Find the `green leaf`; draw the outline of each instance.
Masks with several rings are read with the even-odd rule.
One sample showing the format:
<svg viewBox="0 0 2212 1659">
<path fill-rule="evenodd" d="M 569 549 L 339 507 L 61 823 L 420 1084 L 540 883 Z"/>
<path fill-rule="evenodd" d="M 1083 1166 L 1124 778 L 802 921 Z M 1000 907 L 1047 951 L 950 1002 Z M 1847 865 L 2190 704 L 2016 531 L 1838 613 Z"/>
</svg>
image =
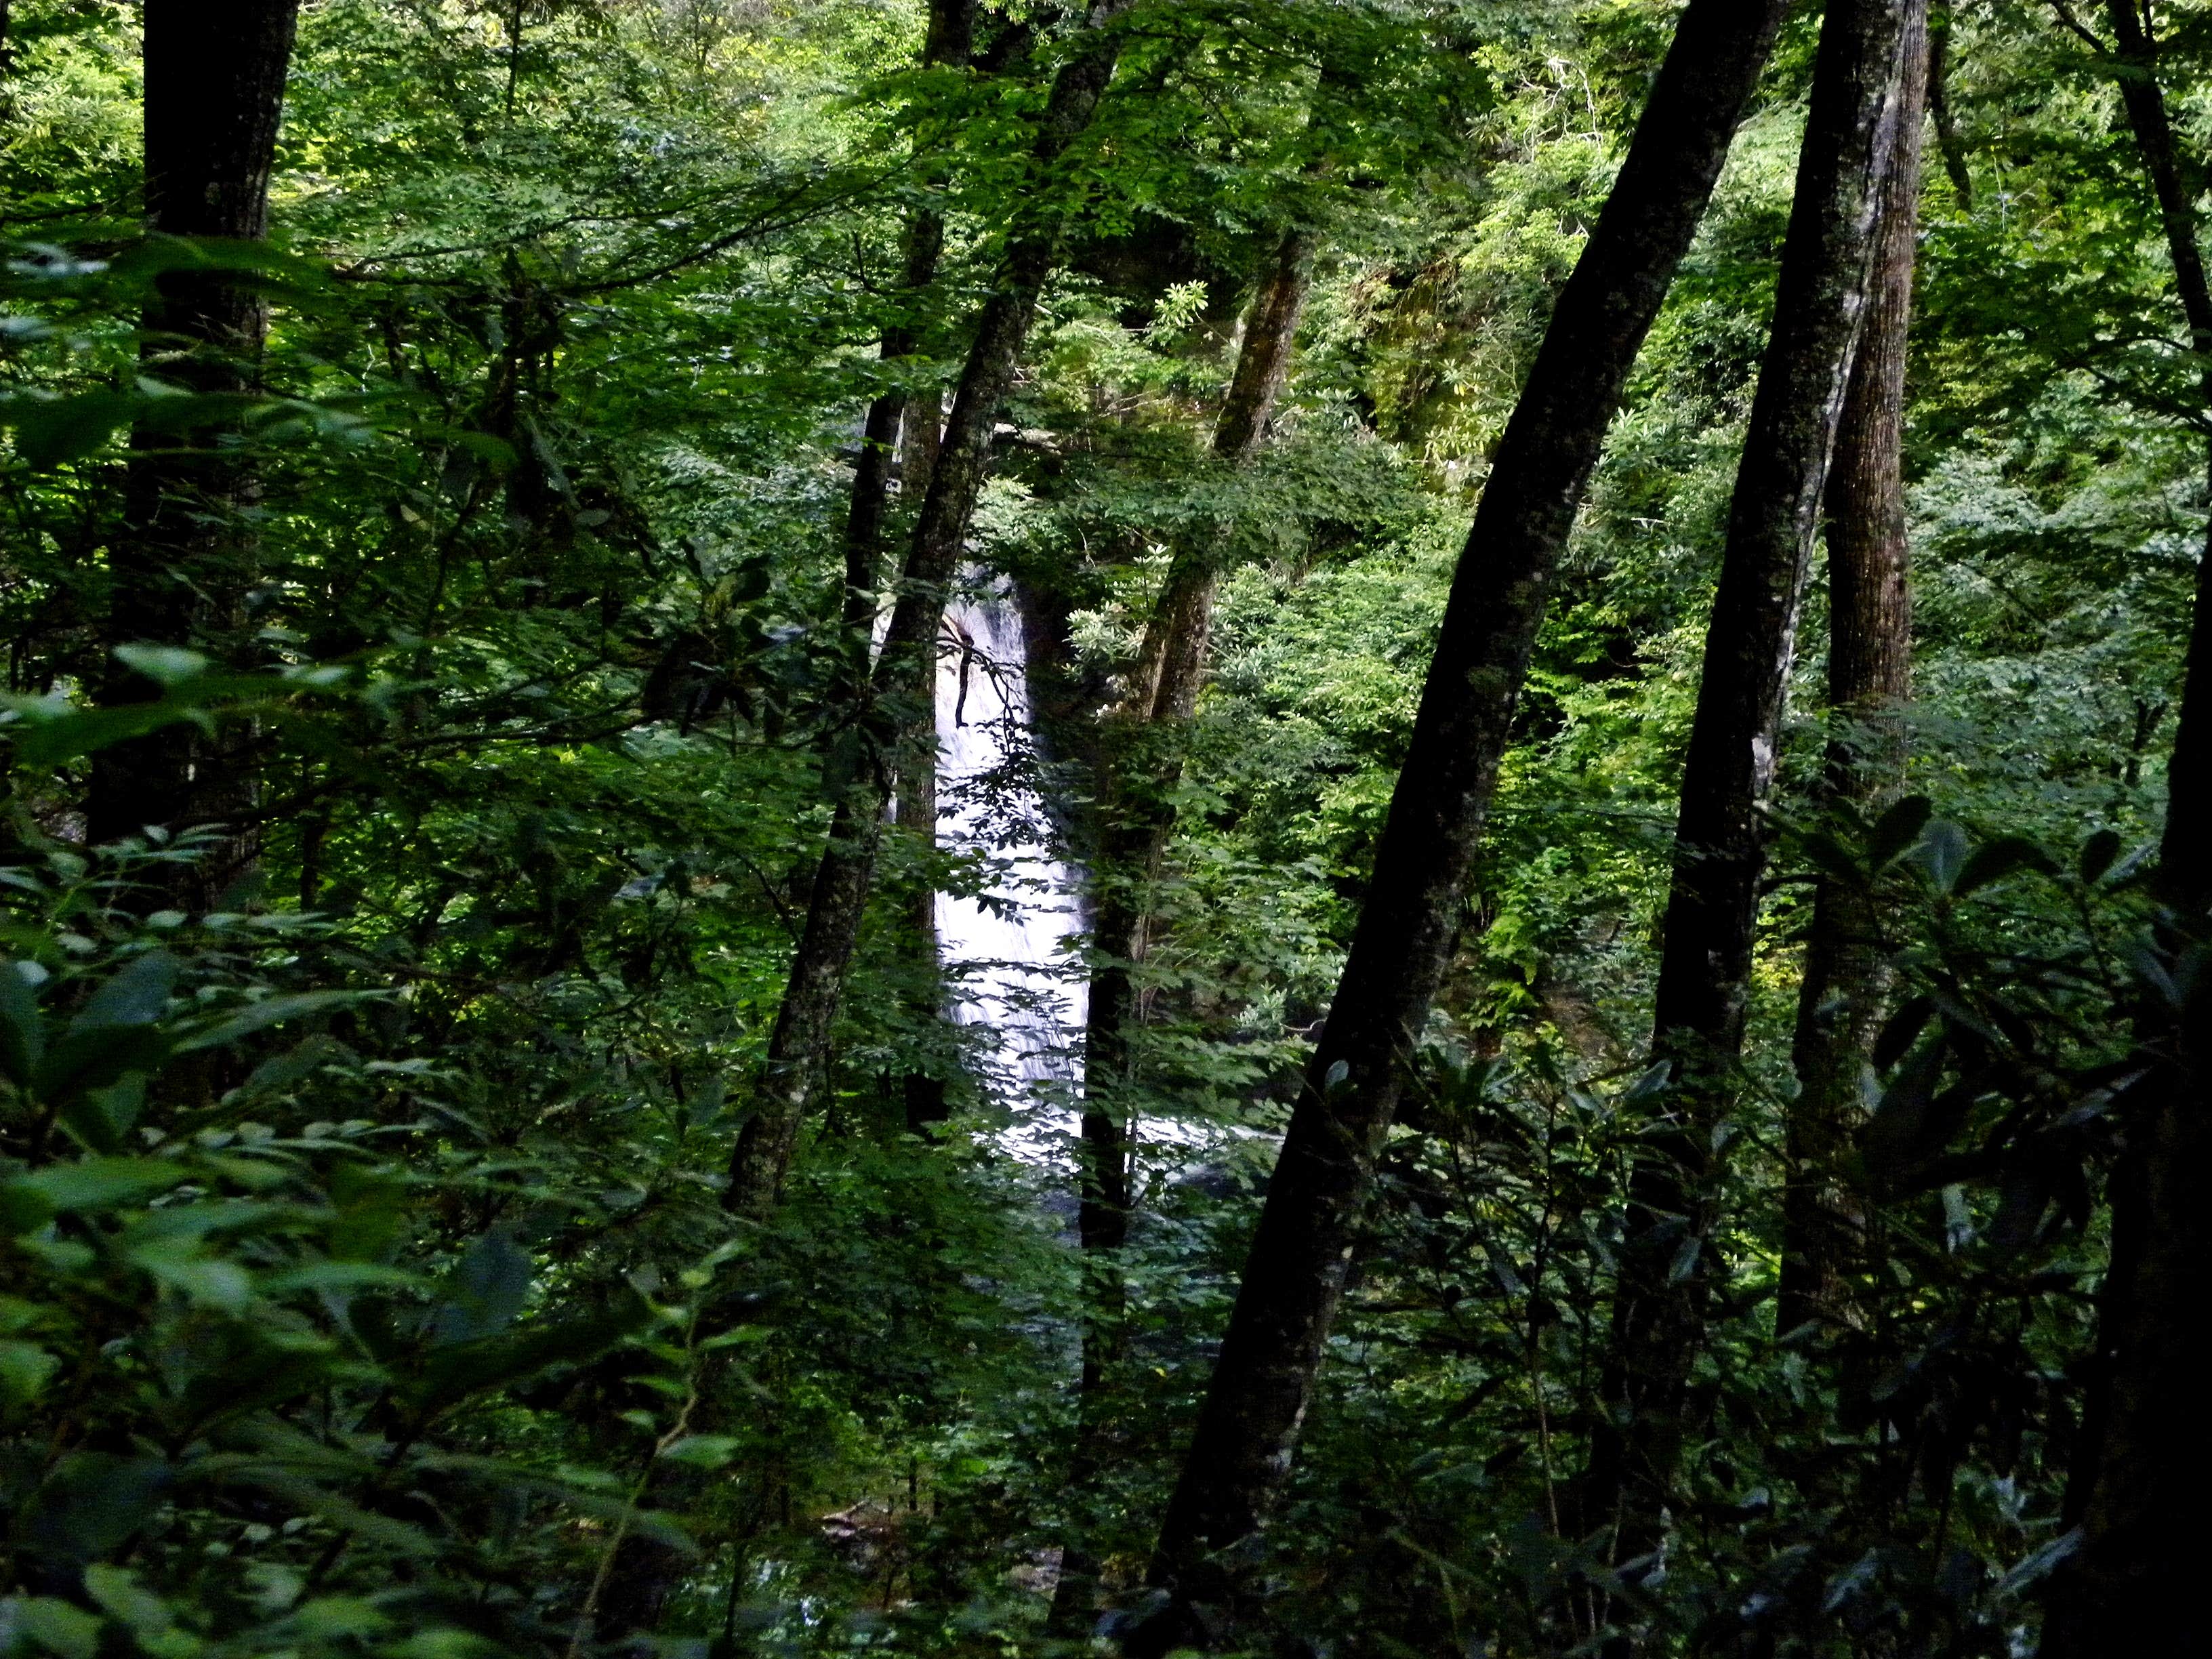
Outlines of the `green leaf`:
<svg viewBox="0 0 2212 1659">
<path fill-rule="evenodd" d="M 27 1534 L 33 1552 L 51 1561 L 82 1565 L 118 1552 L 156 1514 L 172 1483 L 170 1467 L 159 1457 L 130 1457 L 99 1451 L 75 1451 L 64 1457 L 40 1488 L 33 1502 Z"/>
<path fill-rule="evenodd" d="M 39 1191 L 18 1181 L 0 1182 L 0 1232 L 16 1237 L 38 1231 L 52 1221 L 57 1212 L 54 1206 Z"/>
<path fill-rule="evenodd" d="M 99 1562 L 86 1567 L 83 1577 L 87 1595 L 107 1613 L 141 1638 L 158 1637 L 170 1629 L 175 1622 L 166 1601 L 144 1588 L 127 1569 Z"/>
<path fill-rule="evenodd" d="M 33 1091 L 48 1101 L 66 1102 L 77 1093 L 106 1087 L 130 1073 L 155 1073 L 168 1057 L 173 1045 L 166 1034 L 151 1026 L 117 1026 L 72 1030 L 49 1051 L 33 1078 Z"/>
<path fill-rule="evenodd" d="M 90 1152 L 107 1156 L 119 1152 L 143 1109 L 145 1098 L 145 1073 L 134 1071 L 106 1087 L 71 1092 L 58 1110 L 58 1120 L 73 1138 Z"/>
<path fill-rule="evenodd" d="M 1875 869 L 1884 868 L 1912 848 L 1928 824 L 1932 813 L 1932 804 L 1927 796 L 1915 795 L 1903 798 L 1889 807 L 1875 823 L 1869 837 L 1869 853 Z"/>
<path fill-rule="evenodd" d="M 203 654 L 179 647 L 149 644 L 131 644 L 117 647 L 112 653 L 132 670 L 167 689 L 198 678 L 207 672 L 210 661 Z"/>
<path fill-rule="evenodd" d="M 14 1337 L 0 1339 L 0 1395 L 14 1405 L 23 1405 L 34 1399 L 60 1365 L 59 1358 L 34 1343 Z"/>
<path fill-rule="evenodd" d="M 1865 1133 L 1864 1149 L 1869 1168 L 1878 1176 L 1893 1176 L 1906 1166 L 1916 1154 L 1936 1082 L 1940 1079 L 1948 1047 L 1941 1032 L 1923 1043 L 1900 1068 L 1883 1094 Z"/>
<path fill-rule="evenodd" d="M 1966 864 L 1969 845 L 1964 830 L 1954 822 L 1940 821 L 1930 824 L 1917 848 L 1917 855 L 1934 886 L 1940 891 L 1949 892 Z"/>
<path fill-rule="evenodd" d="M 2080 850 L 2077 865 L 2077 873 L 2083 883 L 2093 885 L 2109 870 L 2119 854 L 2124 843 L 2120 833 L 2109 828 L 2096 830 L 2085 840 Z"/>
<path fill-rule="evenodd" d="M 0 1602 L 0 1632 L 11 1627 L 47 1651 L 67 1659 L 97 1659 L 102 1624 L 98 1617 L 64 1601 L 51 1597 L 21 1597 Z"/>
<path fill-rule="evenodd" d="M 443 1286 L 443 1304 L 432 1314 L 431 1327 L 434 1346 L 467 1342 L 496 1334 L 510 1326 L 520 1312 L 535 1273 L 534 1263 L 504 1229 L 495 1229 L 479 1237 L 451 1271 Z"/>
<path fill-rule="evenodd" d="M 100 986 L 68 1027 L 70 1033 L 149 1025 L 160 1019 L 174 990 L 180 969 L 178 959 L 166 950 L 155 949 L 139 956 Z"/>
<path fill-rule="evenodd" d="M 1950 886 L 1954 896 L 1963 897 L 1985 885 L 2024 868 L 2048 873 L 2053 872 L 2056 866 L 2040 847 L 2021 836 L 2002 836 L 1983 844 L 1972 854 Z"/>
<path fill-rule="evenodd" d="M 148 399 L 142 394 L 104 389 L 60 396 L 20 392 L 0 398 L 0 426 L 13 428 L 17 453 L 33 470 L 50 470 L 92 453 L 106 446 L 116 433 L 130 424 Z"/>
<path fill-rule="evenodd" d="M 262 1274 L 259 1283 L 263 1294 L 279 1295 L 309 1290 L 350 1290 L 364 1286 L 415 1286 L 421 1283 L 419 1276 L 398 1267 L 374 1262 L 327 1260 Z"/>
<path fill-rule="evenodd" d="M 143 1200 L 183 1182 L 188 1172 L 174 1163 L 152 1159 L 95 1158 L 53 1166 L 30 1175 L 15 1177 L 0 1187 L 0 1191 L 15 1190 L 33 1194 L 53 1212 L 100 1211 Z"/>
<path fill-rule="evenodd" d="M 184 1053 L 224 1046 L 270 1026 L 336 1008 L 355 1006 L 386 994 L 368 991 L 325 991 L 275 995 L 248 1005 L 213 1024 L 193 1032 L 176 1043 L 176 1052 Z"/>
<path fill-rule="evenodd" d="M 251 1274 L 237 1263 L 201 1255 L 180 1241 L 167 1249 L 160 1244 L 147 1245 L 131 1252 L 131 1261 L 163 1284 L 179 1291 L 196 1303 L 231 1315 L 242 1314 L 252 1300 L 253 1285 Z"/>
<path fill-rule="evenodd" d="M 2057 1537 L 2020 1561 L 2004 1575 L 1996 1589 L 2001 1597 L 2010 1597 L 2043 1580 L 2079 1549 L 2084 1539 L 2083 1528 L 2077 1527 Z"/>
<path fill-rule="evenodd" d="M 719 1435 L 693 1435 L 685 1437 L 672 1443 L 660 1453 L 661 1460 L 711 1470 L 723 1468 L 735 1458 L 743 1443 L 735 1437 Z"/>
<path fill-rule="evenodd" d="M 23 965 L 13 960 L 0 960 L 0 1074 L 20 1088 L 27 1086 L 45 1048 L 44 1018 L 37 1002 L 35 985 L 21 971 Z"/>
<path fill-rule="evenodd" d="M 27 700 L 17 700 L 9 706 L 18 718 L 3 728 L 13 738 L 15 762 L 29 769 L 46 769 L 198 716 L 197 709 L 166 702 L 151 702 L 106 708 L 80 709 L 64 705 L 33 716 L 26 714 Z"/>
<path fill-rule="evenodd" d="M 556 1364 L 586 1362 L 649 1325 L 654 1317 L 651 1304 L 632 1293 L 604 1315 L 532 1324 L 505 1334 L 434 1348 L 425 1357 L 404 1392 L 417 1411 L 428 1415 L 474 1394 L 511 1384 Z"/>
</svg>

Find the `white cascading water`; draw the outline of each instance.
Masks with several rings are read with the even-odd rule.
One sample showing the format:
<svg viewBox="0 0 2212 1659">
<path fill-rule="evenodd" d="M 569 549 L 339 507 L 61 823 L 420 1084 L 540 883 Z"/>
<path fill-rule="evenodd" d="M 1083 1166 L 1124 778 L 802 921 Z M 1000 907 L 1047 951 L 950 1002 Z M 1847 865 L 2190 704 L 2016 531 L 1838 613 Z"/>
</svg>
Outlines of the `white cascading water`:
<svg viewBox="0 0 2212 1659">
<path fill-rule="evenodd" d="M 981 1036 L 979 1058 L 999 1098 L 1016 1115 L 1006 1144 L 1022 1156 L 1055 1158 L 1074 1124 L 1070 1105 L 1080 1089 L 1087 985 L 1079 951 L 1085 924 L 1077 873 L 1054 851 L 1052 823 L 1036 788 L 1028 690 L 1026 630 L 1007 581 L 969 568 L 945 610 L 936 680 L 936 721 L 940 751 L 937 826 L 940 846 L 953 853 L 979 853 L 990 862 L 988 890 L 980 899 L 940 893 L 934 907 L 940 954 L 951 985 L 952 1018 Z"/>
</svg>

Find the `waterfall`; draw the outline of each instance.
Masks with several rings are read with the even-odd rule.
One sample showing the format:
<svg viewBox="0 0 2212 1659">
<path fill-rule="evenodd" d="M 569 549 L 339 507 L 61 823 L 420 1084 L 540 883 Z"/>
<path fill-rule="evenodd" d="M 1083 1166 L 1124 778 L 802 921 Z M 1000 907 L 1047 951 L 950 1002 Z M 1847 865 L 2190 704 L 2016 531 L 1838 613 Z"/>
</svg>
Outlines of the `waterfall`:
<svg viewBox="0 0 2212 1659">
<path fill-rule="evenodd" d="M 982 854 L 989 878 L 981 896 L 939 893 L 934 921 L 956 1021 L 975 1030 L 988 1083 L 1016 1117 L 1006 1143 L 1020 1156 L 1058 1160 L 1074 1121 L 1071 1106 L 1082 1085 L 1081 1042 L 1089 990 L 1079 945 L 1085 925 L 1077 872 L 1055 853 L 1053 823 L 1037 787 L 1024 622 L 1007 581 L 969 567 L 945 611 L 934 690 L 940 759 L 937 829 L 939 845 L 950 852 Z"/>
</svg>

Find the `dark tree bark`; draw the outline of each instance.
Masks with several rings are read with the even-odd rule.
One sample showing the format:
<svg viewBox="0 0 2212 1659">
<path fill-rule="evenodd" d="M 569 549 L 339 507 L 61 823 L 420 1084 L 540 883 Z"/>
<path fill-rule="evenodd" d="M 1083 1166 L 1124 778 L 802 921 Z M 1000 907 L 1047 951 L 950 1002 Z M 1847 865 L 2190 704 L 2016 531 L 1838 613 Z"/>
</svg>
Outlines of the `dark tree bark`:
<svg viewBox="0 0 2212 1659">
<path fill-rule="evenodd" d="M 1120 42 L 1110 25 L 1133 0 L 1097 0 L 1054 80 L 1020 197 L 1025 210 L 1010 234 L 994 292 L 982 307 L 904 565 L 900 592 L 868 690 L 869 722 L 879 733 L 879 750 L 838 804 L 770 1043 L 755 1109 L 733 1153 L 726 1202 L 740 1212 L 758 1214 L 773 1207 L 808 1111 L 827 1088 L 834 1022 L 874 873 L 886 803 L 894 787 L 896 741 L 881 740 L 910 724 L 929 697 L 932 666 L 945 589 L 953 577 L 988 465 L 995 417 L 1012 385 L 1036 304 L 1057 259 L 1066 222 L 1051 176 L 1062 155 L 1088 125 L 1113 70 Z"/>
<path fill-rule="evenodd" d="M 1118 1256 L 1127 1240 L 1133 1202 L 1133 1109 L 1125 1096 L 1132 1075 L 1129 1032 L 1136 1019 L 1135 977 L 1148 951 L 1152 900 L 1176 822 L 1172 795 L 1182 771 L 1177 729 L 1193 715 L 1206 672 L 1218 565 L 1212 549 L 1186 547 L 1177 550 L 1156 603 L 1129 694 L 1108 738 L 1109 759 L 1100 787 L 1098 872 L 1086 1030 L 1079 1227 L 1088 1281 L 1082 1343 L 1081 1413 L 1072 1486 L 1085 1487 L 1106 1462 L 1105 1375 L 1121 1352 L 1126 1297 Z M 1285 233 L 1258 284 L 1211 447 L 1217 461 L 1239 466 L 1257 449 L 1287 375 L 1297 320 L 1307 292 L 1310 237 L 1297 228 Z M 1097 1565 L 1077 1543 L 1066 1544 L 1049 1622 L 1054 1634 L 1073 1637 L 1086 1630 L 1093 1615 Z"/>
<path fill-rule="evenodd" d="M 1924 0 L 1834 0 L 1824 20 L 1772 328 L 1745 438 L 1685 773 L 1655 1011 L 1654 1054 L 1673 1068 L 1662 1119 L 1638 1151 L 1612 1316 L 1608 1363 L 1583 1493 L 1583 1527 L 1612 1526 L 1622 1556 L 1640 1557 L 1657 1542 L 1658 1516 L 1673 1492 L 1691 1367 L 1701 1345 L 1716 1224 L 1714 1127 L 1727 1109 L 1746 1017 L 1759 893 L 1768 842 L 1761 811 L 1772 776 L 1806 571 L 1868 295 L 1884 175 L 1898 147 L 1906 64 L 1924 55 Z"/>
<path fill-rule="evenodd" d="M 266 234 L 268 191 L 296 20 L 297 0 L 148 0 L 143 27 L 145 210 L 148 229 L 162 236 L 257 241 Z M 136 433 L 127 473 L 125 528 L 110 549 L 111 592 L 104 641 L 110 647 L 141 642 L 228 653 L 242 628 L 244 599 L 253 576 L 253 540 L 240 520 L 257 495 L 252 470 L 230 443 L 226 422 L 183 433 Z M 87 805 L 89 839 L 97 845 L 155 826 L 173 831 L 220 823 L 238 826 L 254 804 L 248 757 L 235 737 L 210 738 L 181 726 L 102 752 L 94 763 Z M 182 269 L 162 275 L 145 318 L 147 371 L 194 393 L 236 396 L 255 385 L 267 319 L 258 295 L 220 270 Z M 205 902 L 251 860 L 252 842 L 240 832 L 220 842 L 190 877 L 191 896 Z M 128 703 L 156 696 L 160 688 L 115 663 L 100 688 L 103 703 Z"/>
<path fill-rule="evenodd" d="M 845 647 L 851 663 L 848 713 L 863 702 L 882 575 L 882 536 L 896 458 L 902 494 L 912 500 L 925 492 L 938 444 L 940 398 L 933 389 L 927 393 L 889 391 L 871 402 L 850 496 L 845 538 Z M 896 824 L 927 847 L 933 841 L 936 805 L 934 707 L 925 695 L 898 746 L 895 815 Z M 887 365 L 910 356 L 921 344 L 921 331 L 911 311 L 935 279 L 945 238 L 943 216 L 932 206 L 915 210 L 906 233 L 900 295 L 909 313 L 884 329 L 879 356 Z M 973 55 L 978 0 L 933 0 L 921 62 L 924 69 L 965 67 Z M 918 981 L 934 979 L 934 893 L 925 880 L 909 896 L 909 919 Z M 904 1079 L 908 1127 L 920 1127 L 942 1115 L 943 1090 L 930 1079 L 916 1076 Z"/>
<path fill-rule="evenodd" d="M 1219 1359 L 1164 1522 L 1152 1573 L 1183 1606 L 1217 1600 L 1227 1588 L 1212 1557 L 1255 1530 L 1286 1479 L 1326 1340 L 1343 1291 L 1356 1222 L 1404 1082 L 1404 1064 L 1425 1024 L 1455 936 L 1461 902 L 1558 562 L 1630 369 L 1698 226 L 1785 8 L 1775 0 L 1693 0 L 1684 12 L 1613 192 L 1558 304 L 1530 376 L 1501 443 L 1459 567 L 1348 960 L 1277 1164 Z"/>
<path fill-rule="evenodd" d="M 881 535 L 902 419 L 915 399 L 901 392 L 889 392 L 871 402 L 849 500 L 846 533 L 846 622 L 859 664 L 866 663 L 881 565 Z M 926 69 L 965 66 L 972 55 L 978 0 L 933 0 L 920 64 Z M 944 244 L 944 217 L 933 207 L 916 209 L 907 228 L 900 284 L 901 301 L 910 308 L 934 281 Z M 885 327 L 878 355 L 885 364 L 912 356 L 921 341 L 915 317 L 906 314 Z"/>
<path fill-rule="evenodd" d="M 2198 568 L 2181 714 L 2172 753 L 2156 890 L 2166 911 L 2166 944 L 2195 965 L 2177 976 L 2186 988 L 2183 1007 L 2138 1011 L 2138 1031 L 2150 1056 L 2165 1060 L 2166 1086 L 2123 1125 L 2126 1145 L 2112 1180 L 2112 1253 L 2100 1310 L 2083 1450 L 2072 1475 L 2066 1509 L 2080 1528 L 2080 1547 L 2053 1577 L 2040 1649 L 2045 1659 L 2088 1659 L 2113 1651 L 2114 1632 L 2128 1632 L 2131 1650 L 2181 1655 L 2202 1652 L 2206 1639 L 2198 1571 L 2203 1496 L 2212 1474 L 2212 1417 L 2206 1414 L 2195 1332 L 2212 1274 L 2212 1210 L 2202 1195 L 2212 1158 L 2212 527 Z M 2130 129 L 2160 209 L 2208 408 L 2212 406 L 2212 306 L 2193 209 L 2157 73 L 2157 50 L 2130 0 L 2107 0 L 2106 15 L 2118 44 L 2113 64 Z"/>
<path fill-rule="evenodd" d="M 1908 42 L 1893 162 L 1882 187 L 1874 270 L 1826 491 L 1830 621 L 1826 701 L 1841 726 L 1829 744 L 1820 793 L 1826 803 L 1873 816 L 1901 790 L 1906 760 L 1902 714 L 1911 695 L 1911 648 L 1908 526 L 1901 464 L 1905 373 L 1921 175 L 1922 97 L 1933 52 L 1913 53 Z M 1792 1054 L 1801 1092 L 1790 1109 L 1778 1330 L 1789 1331 L 1814 1318 L 1840 1316 L 1838 1291 L 1856 1258 L 1864 1218 L 1843 1170 L 1863 1115 L 1860 1080 L 1888 1001 L 1892 977 L 1882 938 L 1885 909 L 1871 890 L 1824 872 L 1817 881 Z"/>
<path fill-rule="evenodd" d="M 1972 210 L 1974 192 L 1964 144 L 1958 133 L 1950 99 L 1948 76 L 1952 22 L 1951 7 L 1947 4 L 1931 7 L 1926 97 L 1936 131 L 1938 151 L 1946 173 L 1961 207 Z"/>
</svg>

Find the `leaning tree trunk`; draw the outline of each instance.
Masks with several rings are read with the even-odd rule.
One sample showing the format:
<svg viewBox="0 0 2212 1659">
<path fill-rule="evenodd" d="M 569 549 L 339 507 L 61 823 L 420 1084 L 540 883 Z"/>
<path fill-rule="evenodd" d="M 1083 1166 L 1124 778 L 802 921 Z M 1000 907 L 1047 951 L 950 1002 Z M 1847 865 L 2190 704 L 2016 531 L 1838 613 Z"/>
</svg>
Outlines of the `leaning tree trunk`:
<svg viewBox="0 0 2212 1659">
<path fill-rule="evenodd" d="M 297 0 L 148 0 L 143 40 L 145 222 L 159 236 L 258 241 L 267 231 L 268 191 L 297 15 Z M 258 493 L 252 468 L 225 444 L 228 419 L 183 432 L 135 432 L 126 477 L 125 526 L 110 548 L 111 594 L 103 642 L 186 647 L 220 655 L 234 649 L 253 573 L 254 544 L 240 520 Z M 211 738 L 184 725 L 105 750 L 94 762 L 87 804 L 88 841 L 103 844 L 152 826 L 171 832 L 220 824 L 230 829 L 160 902 L 210 899 L 250 864 L 253 785 L 248 754 L 234 735 Z M 147 372 L 196 394 L 227 400 L 248 392 L 257 379 L 267 318 L 258 294 L 220 270 L 191 270 L 190 252 L 160 278 L 144 318 Z M 105 704 L 143 702 L 160 694 L 154 683 L 112 663 L 100 689 Z"/>
<path fill-rule="evenodd" d="M 1906 64 L 1925 54 L 1924 0 L 1835 0 L 1824 20 L 1771 336 L 1746 434 L 1685 771 L 1655 1011 L 1654 1054 L 1673 1068 L 1663 1118 L 1639 1149 L 1630 1186 L 1629 1236 L 1620 1254 L 1602 1395 L 1583 1492 L 1584 1528 L 1612 1528 L 1620 1555 L 1641 1558 L 1658 1542 L 1659 1517 L 1674 1494 L 1690 1379 L 1712 1277 L 1717 1176 L 1712 1130 L 1728 1106 L 1746 1018 L 1759 890 L 1767 849 L 1762 805 L 1772 777 L 1806 569 L 1869 290 L 1884 177 L 1899 147 Z"/>
<path fill-rule="evenodd" d="M 1214 1556 L 1255 1531 L 1286 1479 L 1328 1332 L 1342 1295 L 1356 1222 L 1404 1082 L 1404 1065 L 1443 976 L 1466 884 L 1556 568 L 1627 375 L 1696 229 L 1786 7 L 1778 0 L 1692 0 L 1681 19 L 1613 190 L 1557 307 L 1524 391 L 1502 440 L 1458 569 L 1349 957 L 1278 1160 L 1216 1370 L 1163 1527 L 1152 1576 L 1176 1593 L 1176 1613 L 1160 1620 L 1162 1640 L 1188 1632 L 1191 1605 L 1221 1599 L 1230 1586 Z"/>
<path fill-rule="evenodd" d="M 1068 1486 L 1079 1492 L 1091 1487 L 1110 1459 L 1107 1376 L 1121 1351 L 1126 1294 L 1119 1257 L 1127 1237 L 1133 1199 L 1133 1106 L 1126 1096 L 1131 1079 L 1130 1030 L 1136 1020 L 1136 976 L 1147 954 L 1152 898 L 1175 823 L 1174 791 L 1182 774 L 1181 727 L 1192 717 L 1206 673 L 1218 565 L 1212 550 L 1185 546 L 1173 558 L 1150 620 L 1132 687 L 1109 731 L 1099 803 L 1098 875 L 1085 1054 L 1085 1107 L 1080 1123 L 1079 1232 L 1086 1276 L 1077 1449 Z M 1243 465 L 1258 447 L 1285 380 L 1308 283 L 1309 235 L 1295 227 L 1284 234 L 1256 290 L 1211 447 L 1217 461 Z M 1081 1635 L 1092 1614 L 1098 1564 L 1079 1543 L 1065 1546 L 1048 1626 L 1054 1635 Z"/>
<path fill-rule="evenodd" d="M 2047 1659 L 2088 1659 L 2114 1651 L 2115 1632 L 2132 1632 L 2129 1651 L 2182 1655 L 2200 1651 L 2205 1640 L 2197 1533 L 2185 1517 L 2199 1513 L 2212 1467 L 2212 1419 L 2205 1414 L 2196 1337 L 2212 1267 L 2212 1211 L 2203 1194 L 2212 1165 L 2212 527 L 2197 574 L 2181 713 L 2172 753 L 2156 890 L 2166 913 L 2169 945 L 2194 969 L 2173 975 L 2185 990 L 2183 1006 L 2138 1011 L 2139 1037 L 2165 1070 L 2165 1086 L 2124 1125 L 2127 1145 L 2112 1180 L 2112 1238 L 2084 1431 L 2087 1442 L 2068 1492 L 2067 1512 L 2080 1528 L 2080 1547 L 2053 1579 L 2039 1652 Z M 2129 124 L 2158 203 L 2208 408 L 2212 408 L 2212 295 L 2197 241 L 2196 215 L 2157 75 L 2156 51 L 2130 0 L 2109 0 L 2106 11 L 2118 41 L 2116 68 Z"/>
<path fill-rule="evenodd" d="M 1901 455 L 1908 332 L 1915 258 L 1923 96 L 1932 51 L 1908 55 L 1898 119 L 1894 162 L 1885 180 L 1867 309 L 1826 489 L 1830 621 L 1826 699 L 1840 726 L 1829 744 L 1821 793 L 1826 803 L 1871 817 L 1900 791 L 1906 765 L 1903 712 L 1911 693 L 1911 651 L 1908 528 Z M 1889 995 L 1891 975 L 1882 939 L 1885 909 L 1871 888 L 1823 872 L 1816 884 L 1792 1054 L 1800 1091 L 1789 1111 L 1778 1331 L 1844 1314 L 1838 1295 L 1858 1256 L 1864 1221 L 1844 1171 L 1863 1115 L 1861 1081 Z"/>
<path fill-rule="evenodd" d="M 896 743 L 884 738 L 911 725 L 931 693 L 934 646 L 945 591 L 955 572 L 988 465 L 996 414 L 1012 385 L 1036 302 L 1057 259 L 1067 210 L 1051 204 L 1064 185 L 1054 176 L 1060 156 L 1089 125 L 1118 55 L 1118 34 L 1109 27 L 1133 0 L 1097 0 L 1054 82 L 1020 194 L 1025 210 L 1011 233 L 995 291 L 983 305 L 908 553 L 899 596 L 868 689 L 869 716 L 879 748 L 838 803 L 775 1024 L 755 1106 L 733 1152 L 726 1201 L 733 1209 L 758 1215 L 774 1207 L 807 1113 L 828 1086 L 834 1024 L 875 870 L 885 807 L 894 789 Z"/>
</svg>

